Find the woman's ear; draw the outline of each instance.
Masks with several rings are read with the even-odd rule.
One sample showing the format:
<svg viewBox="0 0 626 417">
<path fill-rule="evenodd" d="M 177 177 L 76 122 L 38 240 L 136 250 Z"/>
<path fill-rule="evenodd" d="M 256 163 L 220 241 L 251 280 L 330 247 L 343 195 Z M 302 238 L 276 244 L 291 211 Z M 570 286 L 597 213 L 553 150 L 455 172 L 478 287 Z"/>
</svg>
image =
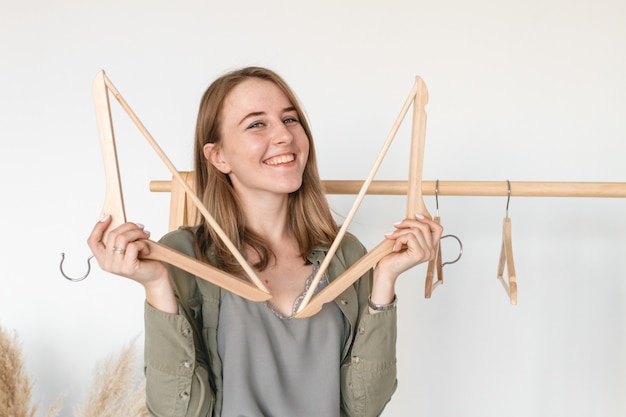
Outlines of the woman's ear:
<svg viewBox="0 0 626 417">
<path fill-rule="evenodd" d="M 223 157 L 219 144 L 215 143 L 208 143 L 204 145 L 203 150 L 204 156 L 207 161 L 214 166 L 221 172 L 225 174 L 229 174 L 232 170 L 227 162 Z"/>
</svg>

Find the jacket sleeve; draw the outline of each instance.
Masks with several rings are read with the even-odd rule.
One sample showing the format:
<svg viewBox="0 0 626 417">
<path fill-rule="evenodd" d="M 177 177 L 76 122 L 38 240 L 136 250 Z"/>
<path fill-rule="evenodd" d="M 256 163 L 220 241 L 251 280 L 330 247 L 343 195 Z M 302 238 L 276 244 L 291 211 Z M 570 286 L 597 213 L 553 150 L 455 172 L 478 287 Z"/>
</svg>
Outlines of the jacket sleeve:
<svg viewBox="0 0 626 417">
<path fill-rule="evenodd" d="M 345 359 L 341 369 L 342 379 L 342 407 L 344 415 L 352 417 L 372 417 L 379 416 L 395 391 L 397 386 L 396 346 L 397 334 L 397 315 L 396 308 L 374 314 L 369 314 L 368 303 L 372 279 L 372 269 L 354 284 L 357 296 L 358 308 L 358 313 L 354 328 L 351 329 L 353 338 L 349 357 Z M 361 249 L 344 250 L 344 258 L 348 267 L 358 260 L 366 251 L 361 244 L 357 242 Z"/>
<path fill-rule="evenodd" d="M 158 417 L 165 416 L 206 417 L 211 415 L 215 396 L 211 386 L 205 351 L 202 346 L 201 327 L 201 298 L 197 293 L 194 277 L 184 271 L 167 265 L 179 306 L 179 314 L 169 314 L 156 309 L 145 303 L 145 348 L 146 402 L 150 415 Z M 165 237 L 161 242 L 193 257 L 193 247 L 185 235 L 189 232 L 177 231 Z"/>
</svg>

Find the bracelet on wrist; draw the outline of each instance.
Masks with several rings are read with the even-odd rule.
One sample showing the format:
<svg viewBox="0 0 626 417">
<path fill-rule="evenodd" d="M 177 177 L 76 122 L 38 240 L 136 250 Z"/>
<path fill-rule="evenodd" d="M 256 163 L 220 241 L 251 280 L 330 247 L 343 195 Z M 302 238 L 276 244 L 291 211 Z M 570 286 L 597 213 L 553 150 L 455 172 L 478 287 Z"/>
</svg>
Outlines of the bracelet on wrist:
<svg viewBox="0 0 626 417">
<path fill-rule="evenodd" d="M 390 304 L 375 304 L 371 301 L 371 297 L 372 296 L 368 297 L 368 305 L 372 310 L 379 311 L 386 311 L 395 308 L 397 303 L 397 298 L 395 294 L 394 293 L 394 298 Z"/>
</svg>

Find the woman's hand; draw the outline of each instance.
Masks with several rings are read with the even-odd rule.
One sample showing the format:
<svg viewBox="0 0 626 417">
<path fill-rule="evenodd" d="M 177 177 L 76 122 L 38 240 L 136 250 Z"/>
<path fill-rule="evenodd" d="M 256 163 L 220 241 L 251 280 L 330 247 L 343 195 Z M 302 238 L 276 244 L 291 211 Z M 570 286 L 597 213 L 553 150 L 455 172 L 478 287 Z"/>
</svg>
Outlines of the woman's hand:
<svg viewBox="0 0 626 417">
<path fill-rule="evenodd" d="M 374 282 L 371 295 L 372 302 L 376 304 L 388 304 L 392 302 L 395 294 L 395 283 L 398 276 L 407 270 L 419 264 L 432 260 L 436 255 L 443 228 L 438 224 L 418 213 L 414 219 L 406 219 L 394 225 L 396 230 L 385 235 L 385 239 L 394 240 L 393 252 L 381 259 L 374 270 Z"/>
<path fill-rule="evenodd" d="M 382 259 L 378 264 L 377 268 L 384 268 L 386 275 L 393 275 L 397 276 L 414 266 L 431 260 L 436 256 L 438 246 L 443 230 L 441 226 L 433 221 L 421 215 L 416 215 L 414 219 L 406 219 L 393 225 L 396 229 L 394 232 L 386 234 L 385 239 L 394 240 L 393 252 Z"/>
<path fill-rule="evenodd" d="M 149 254 L 149 247 L 145 240 L 150 237 L 150 233 L 144 230 L 144 226 L 133 223 L 126 223 L 109 232 L 104 242 L 104 234 L 111 222 L 111 216 L 106 216 L 94 226 L 87 242 L 100 266 L 104 270 L 136 281 L 143 285 L 146 291 L 146 299 L 154 307 L 161 310 L 174 313 L 178 311 L 177 305 L 169 279 L 169 275 L 164 265 L 160 261 L 141 259 L 141 257 Z"/>
</svg>

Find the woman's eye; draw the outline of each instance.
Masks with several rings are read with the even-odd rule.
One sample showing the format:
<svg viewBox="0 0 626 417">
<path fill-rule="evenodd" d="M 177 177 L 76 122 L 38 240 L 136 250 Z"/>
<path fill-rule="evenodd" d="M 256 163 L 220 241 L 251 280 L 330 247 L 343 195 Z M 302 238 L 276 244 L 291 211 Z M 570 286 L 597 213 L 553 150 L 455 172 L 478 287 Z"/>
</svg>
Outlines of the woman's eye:
<svg viewBox="0 0 626 417">
<path fill-rule="evenodd" d="M 288 124 L 294 123 L 298 123 L 300 121 L 295 117 L 288 117 L 283 120 L 283 123 Z"/>
<path fill-rule="evenodd" d="M 265 125 L 261 122 L 255 122 L 248 126 L 249 129 L 262 127 Z"/>
</svg>

